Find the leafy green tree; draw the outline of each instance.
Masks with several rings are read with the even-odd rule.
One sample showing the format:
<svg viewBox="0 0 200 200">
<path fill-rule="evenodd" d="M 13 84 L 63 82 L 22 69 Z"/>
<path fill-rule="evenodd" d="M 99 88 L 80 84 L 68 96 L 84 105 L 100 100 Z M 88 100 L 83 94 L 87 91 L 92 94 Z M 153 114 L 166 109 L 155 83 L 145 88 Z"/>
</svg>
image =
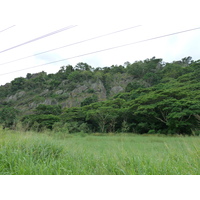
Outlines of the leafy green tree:
<svg viewBox="0 0 200 200">
<path fill-rule="evenodd" d="M 186 67 L 190 65 L 193 61 L 192 62 L 192 58 L 193 57 L 190 56 L 182 58 L 182 60 L 181 60 L 183 65 L 185 66 L 183 67 Z"/>
<path fill-rule="evenodd" d="M 28 129 L 32 129 L 30 128 L 35 127 L 36 122 L 37 124 L 37 130 L 40 131 L 45 128 L 52 130 L 54 123 L 59 122 L 61 117 L 50 114 L 42 114 L 38 115 L 34 114 L 36 115 L 28 115 L 23 117 L 22 122 L 27 128 Z"/>
<path fill-rule="evenodd" d="M 16 125 L 19 112 L 19 111 L 12 107 L 6 106 L 0 111 L 0 121 L 2 124 L 4 129 L 7 128 L 14 128 Z"/>
<path fill-rule="evenodd" d="M 63 80 L 68 78 L 69 74 L 73 72 L 74 70 L 73 66 L 72 65 L 68 65 L 66 66 L 62 66 L 58 72 L 57 71 L 56 75 L 54 79 L 59 80 L 61 82 Z"/>
<path fill-rule="evenodd" d="M 138 81 L 137 82 L 135 81 L 132 82 L 127 84 L 126 89 L 125 87 L 125 92 L 129 92 L 133 90 L 135 90 L 139 88 L 144 88 L 145 86 L 145 85 Z"/>
<path fill-rule="evenodd" d="M 42 90 L 43 89 L 47 86 L 47 83 L 48 77 L 46 72 L 42 71 L 42 72 L 35 74 L 27 74 L 27 77 L 26 82 L 23 87 L 24 90 L 29 90 L 31 89 L 32 91 L 33 87 L 35 89 L 36 87 L 38 91 Z"/>
<path fill-rule="evenodd" d="M 142 61 L 136 61 L 136 62 L 132 64 L 127 66 L 127 72 L 133 76 L 133 77 L 138 78 L 142 78 L 144 75 L 146 71 L 145 72 L 145 68 L 144 65 Z"/>
<path fill-rule="evenodd" d="M 40 104 L 40 105 L 36 107 L 35 112 L 36 115 L 42 115 L 40 114 L 49 115 L 49 114 L 56 115 L 60 115 L 62 111 L 61 106 L 59 105 L 50 105 Z"/>
<path fill-rule="evenodd" d="M 150 86 L 154 85 L 158 83 L 159 83 L 160 79 L 161 79 L 160 74 L 160 72 L 163 66 L 162 61 L 162 59 L 156 59 L 154 56 L 153 58 L 144 60 L 145 61 L 136 61 L 135 63 L 127 65 L 127 72 L 133 76 L 135 78 L 145 80 L 149 85 Z"/>
<path fill-rule="evenodd" d="M 26 78 L 27 79 L 31 79 L 32 78 L 32 74 L 31 73 L 27 73 Z"/>
<path fill-rule="evenodd" d="M 9 88 L 11 88 L 10 85 L 12 84 L 7 84 L 3 86 L 0 86 L 0 98 L 4 98 L 9 94 L 11 89 Z"/>
<path fill-rule="evenodd" d="M 118 115 L 117 111 L 118 110 L 111 107 L 100 107 L 96 110 L 91 110 L 87 112 L 87 120 L 94 121 L 94 124 L 98 124 L 98 128 L 99 127 L 101 132 L 103 133 L 108 131 L 113 132 L 115 131 L 115 127 Z"/>
<path fill-rule="evenodd" d="M 77 71 L 79 70 L 75 71 L 69 74 L 71 75 L 68 76 L 68 80 L 74 82 L 80 82 L 84 80 L 83 77 L 83 73 L 82 75 L 81 71 Z"/>
<path fill-rule="evenodd" d="M 38 131 L 40 131 L 44 128 L 46 128 L 52 130 L 54 123 L 61 121 L 59 116 L 61 113 L 62 112 L 61 107 L 60 105 L 49 105 L 39 104 L 41 105 L 37 106 L 34 112 L 34 114 L 24 116 L 21 121 L 27 128 L 28 129 L 34 129 Z"/>
<path fill-rule="evenodd" d="M 81 62 L 79 63 L 75 66 L 76 71 L 77 70 L 86 71 L 91 71 L 92 67 L 86 63 Z"/>
<path fill-rule="evenodd" d="M 83 99 L 85 100 L 81 102 L 81 107 L 88 105 L 91 105 L 89 104 L 94 103 L 98 101 L 98 97 L 96 95 L 92 95 L 92 96 L 85 99 Z"/>
<path fill-rule="evenodd" d="M 126 70 L 125 70 L 124 66 L 120 65 L 121 66 L 113 65 L 111 67 L 110 73 L 122 73 L 120 74 L 125 73 Z"/>
<path fill-rule="evenodd" d="M 66 108 L 61 115 L 61 118 L 63 123 L 74 122 L 78 122 L 83 123 L 85 120 L 85 113 L 83 109 L 81 108 L 83 107 L 73 107 L 71 108 Z"/>
<path fill-rule="evenodd" d="M 23 88 L 25 84 L 26 80 L 26 79 L 22 77 L 18 77 L 20 78 L 16 78 L 12 81 L 11 82 L 11 90 L 14 92 L 18 90 L 24 89 Z"/>
<path fill-rule="evenodd" d="M 152 88 L 149 92 L 145 94 L 140 96 L 134 100 L 129 103 L 130 108 L 134 114 L 135 117 L 141 121 L 138 123 L 137 127 L 140 132 L 144 131 L 147 132 L 151 130 L 160 131 L 164 133 L 177 134 L 191 134 L 193 129 L 198 127 L 197 121 L 195 117 L 200 111 L 199 107 L 200 103 L 197 95 L 195 86 L 197 86 L 195 83 L 192 90 L 186 86 L 179 83 L 174 84 L 163 85 L 166 87 L 161 87 L 157 86 L 158 89 L 156 91 L 156 87 Z"/>
</svg>

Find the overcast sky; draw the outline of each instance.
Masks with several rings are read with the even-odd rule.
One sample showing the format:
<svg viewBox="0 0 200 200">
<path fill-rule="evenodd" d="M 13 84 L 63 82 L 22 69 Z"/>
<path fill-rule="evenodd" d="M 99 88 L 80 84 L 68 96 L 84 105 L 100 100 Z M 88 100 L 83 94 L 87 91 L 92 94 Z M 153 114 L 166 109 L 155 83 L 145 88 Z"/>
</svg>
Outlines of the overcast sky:
<svg viewBox="0 0 200 200">
<path fill-rule="evenodd" d="M 98 53 L 67 60 L 5 75 L 1 75 L 11 72 L 32 67 L 59 60 L 65 59 L 84 54 L 121 45 L 181 31 L 200 27 L 200 23 L 199 0 L 193 0 L 127 0 L 27 0 L 1 0 L 0 7 L 0 31 L 15 25 L 15 26 L 0 33 L 0 52 L 6 49 L 31 40 L 62 28 L 72 25 L 78 25 L 75 27 L 67 30 L 17 48 L 4 52 L 0 53 L 0 85 L 4 84 L 11 81 L 17 77 L 25 77 L 27 73 L 35 73 L 43 71 L 50 73 L 55 73 L 59 70 L 61 66 L 70 64 L 74 66 L 79 62 L 85 62 L 94 67 L 102 67 L 114 65 L 123 65 L 126 61 L 133 62 L 153 57 L 162 58 L 166 62 L 171 62 L 175 60 L 179 60 L 186 56 L 190 56 L 195 60 L 200 59 L 200 29 L 172 36 L 149 41 L 128 46 Z M 73 43 L 120 30 L 136 26 L 141 25 L 141 26 L 108 36 L 53 51 L 16 62 L 8 64 L 1 65 L 3 63 Z"/>
</svg>

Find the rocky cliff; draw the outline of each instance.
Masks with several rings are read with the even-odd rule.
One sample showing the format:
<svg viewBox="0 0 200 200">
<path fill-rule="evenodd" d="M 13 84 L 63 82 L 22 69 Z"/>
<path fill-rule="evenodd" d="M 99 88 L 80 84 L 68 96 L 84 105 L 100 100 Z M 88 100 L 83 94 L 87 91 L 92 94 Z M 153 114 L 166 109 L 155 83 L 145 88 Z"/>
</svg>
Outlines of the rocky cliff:
<svg viewBox="0 0 200 200">
<path fill-rule="evenodd" d="M 83 101 L 87 98 L 93 96 L 97 97 L 98 101 L 102 101 L 107 99 L 111 97 L 120 92 L 124 92 L 126 87 L 128 83 L 132 82 L 133 78 L 129 75 L 125 73 L 117 73 L 106 79 L 100 78 L 95 78 L 93 77 L 78 81 L 63 80 L 56 86 L 50 86 L 50 84 L 53 80 L 51 79 L 47 80 L 43 80 L 47 82 L 39 87 L 34 87 L 34 79 L 39 78 L 37 77 L 42 75 L 38 73 L 37 76 L 33 76 L 33 78 L 29 80 L 26 80 L 26 84 L 25 84 L 14 92 L 11 86 L 15 83 L 10 84 L 10 92 L 3 98 L 1 98 L 1 104 L 10 104 L 15 107 L 25 112 L 29 112 L 34 109 L 40 104 L 53 105 L 58 105 L 58 104 L 62 106 L 62 108 L 69 107 L 73 107 L 80 106 Z"/>
</svg>

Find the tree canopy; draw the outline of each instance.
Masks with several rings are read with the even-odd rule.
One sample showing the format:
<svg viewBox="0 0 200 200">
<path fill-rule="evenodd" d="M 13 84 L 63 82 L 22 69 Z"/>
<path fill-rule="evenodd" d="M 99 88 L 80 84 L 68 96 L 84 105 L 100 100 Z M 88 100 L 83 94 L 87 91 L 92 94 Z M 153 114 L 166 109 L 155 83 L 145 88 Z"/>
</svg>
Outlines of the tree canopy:
<svg viewBox="0 0 200 200">
<path fill-rule="evenodd" d="M 200 85 L 199 81 L 200 75 L 200 60 L 192 61 L 192 57 L 186 57 L 179 61 L 174 61 L 171 63 L 164 63 L 161 59 L 153 58 L 131 63 L 127 62 L 122 66 L 113 65 L 110 67 L 99 68 L 95 69 L 85 63 L 79 63 L 74 67 L 70 65 L 64 66 L 55 74 L 48 75 L 44 72 L 36 74 L 27 74 L 26 78 L 17 78 L 10 83 L 0 87 L 0 122 L 4 127 L 13 128 L 17 121 L 20 121 L 30 129 L 37 126 L 38 132 L 44 128 L 52 130 L 56 127 L 56 130 L 65 128 L 69 133 L 80 131 L 91 132 L 129 132 L 142 134 L 147 133 L 177 134 L 198 135 L 200 132 Z M 23 91 L 31 92 L 32 87 L 36 88 L 34 92 L 40 92 L 40 96 L 33 94 L 35 99 L 46 103 L 39 104 L 34 109 L 30 110 L 24 114 L 19 115 L 18 106 L 25 104 L 20 98 L 24 95 Z M 83 94 L 88 94 L 82 98 L 75 100 L 79 102 L 79 106 L 72 107 L 63 103 L 63 99 L 66 103 L 73 94 L 75 90 Z M 101 81 L 107 95 L 106 99 L 99 99 L 97 94 L 101 89 L 96 86 L 96 81 Z M 123 90 L 117 94 L 111 95 L 115 87 L 120 81 L 127 84 Z M 95 86 L 92 88 L 86 89 L 84 82 L 86 81 Z M 19 98 L 17 105 L 15 101 L 7 101 L 9 95 L 11 99 Z M 129 77 L 129 81 L 125 81 L 125 77 Z M 31 101 L 25 96 L 26 102 Z M 55 92 L 55 88 L 61 89 Z M 48 100 L 48 98 L 54 98 L 54 100 Z M 63 93 L 64 90 L 69 92 Z M 80 91 L 79 87 L 83 88 Z"/>
</svg>

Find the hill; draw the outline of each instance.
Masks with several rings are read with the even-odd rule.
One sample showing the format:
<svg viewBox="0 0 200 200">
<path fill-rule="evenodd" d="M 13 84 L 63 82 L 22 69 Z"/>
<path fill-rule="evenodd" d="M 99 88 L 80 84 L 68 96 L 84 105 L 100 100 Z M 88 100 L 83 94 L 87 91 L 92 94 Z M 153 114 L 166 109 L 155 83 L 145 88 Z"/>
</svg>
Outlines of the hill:
<svg viewBox="0 0 200 200">
<path fill-rule="evenodd" d="M 0 87 L 0 118 L 3 126 L 15 129 L 20 122 L 23 126 L 25 130 L 34 129 L 40 131 L 46 128 L 59 131 L 78 132 L 82 131 L 87 132 L 117 132 L 155 133 L 174 134 L 199 134 L 200 109 L 199 102 L 200 98 L 199 89 L 200 61 L 192 61 L 191 57 L 184 58 L 179 61 L 175 61 L 171 63 L 165 63 L 160 59 L 153 58 L 131 63 L 127 62 L 123 65 L 100 68 L 95 69 L 85 63 L 79 63 L 74 67 L 70 65 L 61 67 L 59 71 L 55 74 L 49 74 L 42 72 L 35 74 L 27 74 L 26 78 L 20 77 Z"/>
</svg>

